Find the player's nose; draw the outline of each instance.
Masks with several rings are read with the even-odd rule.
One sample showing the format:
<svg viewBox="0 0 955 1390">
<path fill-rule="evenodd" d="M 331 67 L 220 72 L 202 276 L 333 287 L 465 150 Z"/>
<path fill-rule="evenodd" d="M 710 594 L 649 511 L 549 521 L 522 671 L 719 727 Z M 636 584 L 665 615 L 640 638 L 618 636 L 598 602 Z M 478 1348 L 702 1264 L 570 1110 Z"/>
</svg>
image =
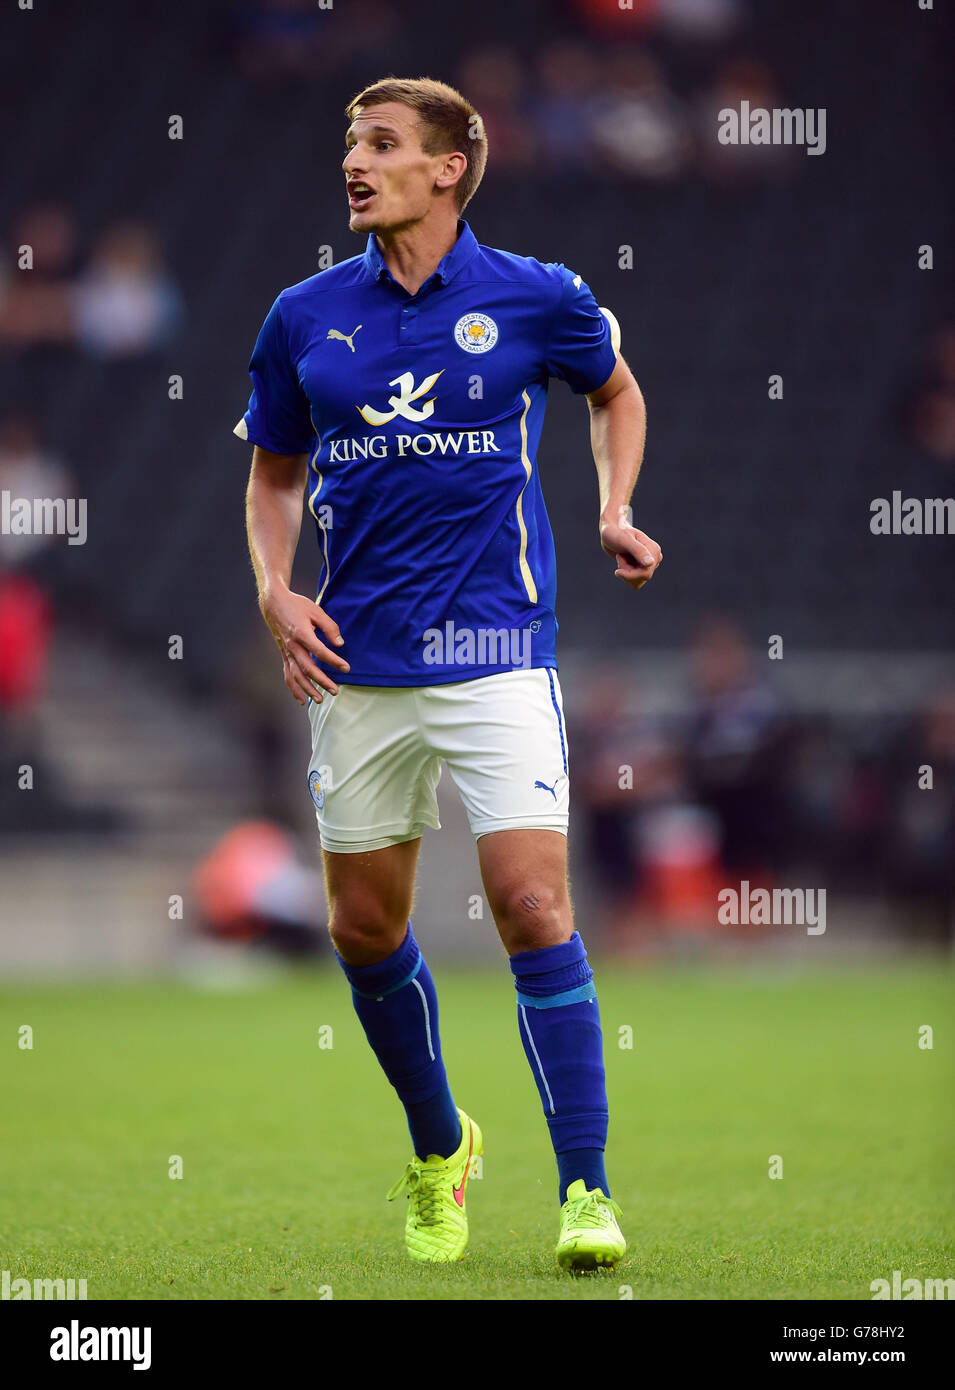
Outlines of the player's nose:
<svg viewBox="0 0 955 1390">
<path fill-rule="evenodd" d="M 342 168 L 346 174 L 355 174 L 363 172 L 357 152 L 358 149 L 357 145 L 348 150 L 342 162 Z"/>
</svg>

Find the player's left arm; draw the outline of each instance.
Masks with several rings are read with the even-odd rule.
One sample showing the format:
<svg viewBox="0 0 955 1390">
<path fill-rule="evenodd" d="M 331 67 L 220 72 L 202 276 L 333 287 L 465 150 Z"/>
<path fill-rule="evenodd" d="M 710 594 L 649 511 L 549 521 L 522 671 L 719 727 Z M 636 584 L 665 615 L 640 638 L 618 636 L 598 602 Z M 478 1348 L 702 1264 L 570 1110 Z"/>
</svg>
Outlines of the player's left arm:
<svg viewBox="0 0 955 1390">
<path fill-rule="evenodd" d="M 603 386 L 587 395 L 591 424 L 591 442 L 599 486 L 599 534 L 602 548 L 617 561 L 616 575 L 638 590 L 649 580 L 662 560 L 662 552 L 658 543 L 630 523 L 630 500 L 642 463 L 646 431 L 646 408 L 640 388 L 624 359 L 618 354 L 613 372 Z"/>
</svg>

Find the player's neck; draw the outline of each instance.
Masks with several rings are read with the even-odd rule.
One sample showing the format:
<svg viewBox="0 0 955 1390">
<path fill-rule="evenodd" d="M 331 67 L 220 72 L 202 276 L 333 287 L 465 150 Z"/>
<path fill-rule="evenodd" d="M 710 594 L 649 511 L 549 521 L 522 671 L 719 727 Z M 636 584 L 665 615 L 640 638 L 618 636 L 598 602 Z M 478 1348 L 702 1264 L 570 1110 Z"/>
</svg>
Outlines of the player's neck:
<svg viewBox="0 0 955 1390">
<path fill-rule="evenodd" d="M 391 276 L 413 295 L 437 268 L 441 261 L 456 243 L 458 235 L 458 219 L 456 213 L 439 218 L 426 218 L 408 227 L 377 233 L 376 239 Z"/>
</svg>

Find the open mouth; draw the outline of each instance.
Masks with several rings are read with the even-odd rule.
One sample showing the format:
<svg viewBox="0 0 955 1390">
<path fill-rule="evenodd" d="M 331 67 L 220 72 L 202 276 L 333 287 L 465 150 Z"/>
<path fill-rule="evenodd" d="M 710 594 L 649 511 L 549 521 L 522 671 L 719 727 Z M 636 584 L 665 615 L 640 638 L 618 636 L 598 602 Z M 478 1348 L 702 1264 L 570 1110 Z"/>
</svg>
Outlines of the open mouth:
<svg viewBox="0 0 955 1390">
<path fill-rule="evenodd" d="M 353 209 L 359 209 L 365 207 L 376 194 L 368 185 L 361 183 L 356 183 L 349 186 L 348 190 L 349 200 L 349 206 Z"/>
</svg>

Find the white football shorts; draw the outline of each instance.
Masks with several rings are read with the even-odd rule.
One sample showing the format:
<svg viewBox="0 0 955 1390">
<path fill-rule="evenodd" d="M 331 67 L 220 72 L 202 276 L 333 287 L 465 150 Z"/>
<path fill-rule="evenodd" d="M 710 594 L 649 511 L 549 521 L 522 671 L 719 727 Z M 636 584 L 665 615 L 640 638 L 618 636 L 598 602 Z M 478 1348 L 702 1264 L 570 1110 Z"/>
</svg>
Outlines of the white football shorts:
<svg viewBox="0 0 955 1390">
<path fill-rule="evenodd" d="M 308 705 L 313 749 L 307 778 L 324 850 L 352 854 L 378 849 L 419 837 L 425 827 L 440 829 L 436 791 L 445 763 L 463 802 L 474 838 L 506 829 L 543 828 L 567 834 L 569 799 L 567 748 L 560 684 L 553 668 L 515 669 L 460 682 L 412 687 L 374 687 L 340 684 L 339 694 Z"/>
</svg>

